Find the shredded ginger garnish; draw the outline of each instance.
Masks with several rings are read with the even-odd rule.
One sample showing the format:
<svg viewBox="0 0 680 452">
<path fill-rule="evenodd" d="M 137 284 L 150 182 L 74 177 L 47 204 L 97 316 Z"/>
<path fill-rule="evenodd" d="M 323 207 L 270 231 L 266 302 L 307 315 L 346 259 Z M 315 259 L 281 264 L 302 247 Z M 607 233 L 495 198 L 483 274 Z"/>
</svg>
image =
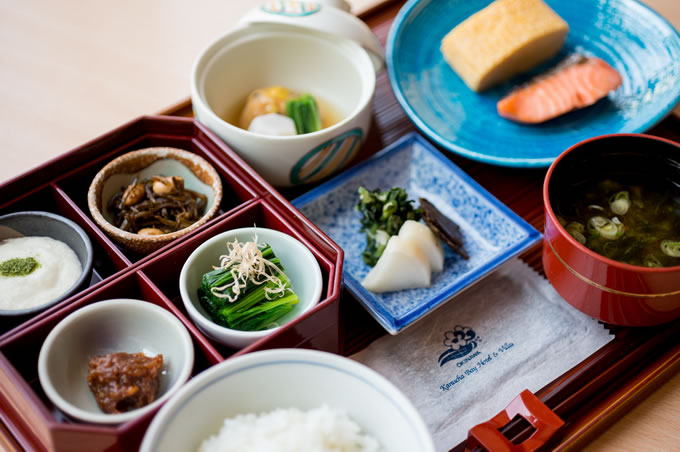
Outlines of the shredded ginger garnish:
<svg viewBox="0 0 680 452">
<path fill-rule="evenodd" d="M 220 266 L 213 269 L 221 269 L 231 268 L 230 272 L 233 278 L 233 282 L 220 287 L 211 288 L 212 294 L 220 298 L 226 298 L 231 304 L 238 299 L 242 289 L 246 287 L 248 281 L 252 281 L 256 286 L 268 282 L 276 283 L 276 287 L 270 288 L 265 288 L 265 297 L 269 300 L 282 296 L 287 288 L 282 280 L 265 272 L 268 268 L 283 276 L 287 280 L 284 273 L 274 264 L 267 259 L 263 257 L 257 243 L 257 235 L 254 235 L 253 241 L 241 243 L 236 239 L 232 242 L 226 242 L 228 254 L 220 256 Z M 226 288 L 231 288 L 232 295 L 223 292 Z"/>
</svg>

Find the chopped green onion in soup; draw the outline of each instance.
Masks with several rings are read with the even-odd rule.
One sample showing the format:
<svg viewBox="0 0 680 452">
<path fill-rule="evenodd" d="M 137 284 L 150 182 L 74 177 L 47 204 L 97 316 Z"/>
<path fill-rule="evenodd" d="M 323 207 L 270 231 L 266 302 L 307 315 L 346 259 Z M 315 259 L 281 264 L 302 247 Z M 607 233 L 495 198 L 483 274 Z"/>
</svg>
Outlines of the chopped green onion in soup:
<svg viewBox="0 0 680 452">
<path fill-rule="evenodd" d="M 559 221 L 574 238 L 588 248 L 601 255 L 620 262 L 649 268 L 675 266 L 680 265 L 680 202 L 680 190 L 662 178 L 654 178 L 644 179 L 637 174 L 621 180 L 585 181 L 564 189 L 561 196 L 551 200 Z M 585 231 L 582 230 L 579 224 L 585 225 Z"/>
<path fill-rule="evenodd" d="M 597 234 L 601 237 L 608 240 L 616 240 L 623 234 L 624 226 L 617 218 L 611 219 L 601 216 L 595 216 L 590 218 L 588 225 L 588 231 L 592 233 Z"/>
<path fill-rule="evenodd" d="M 661 249 L 663 253 L 669 256 L 677 258 L 680 257 L 680 241 L 665 240 L 661 242 Z"/>
<path fill-rule="evenodd" d="M 663 266 L 659 260 L 656 256 L 652 254 L 649 254 L 644 258 L 643 263 L 645 267 L 655 268 Z"/>
<path fill-rule="evenodd" d="M 625 215 L 628 211 L 631 205 L 631 202 L 628 191 L 620 191 L 615 194 L 610 198 L 609 202 L 610 208 L 612 212 L 618 215 Z"/>
<path fill-rule="evenodd" d="M 585 230 L 585 226 L 583 224 L 576 222 L 572 222 L 568 224 L 565 228 L 567 232 L 575 238 L 579 243 L 584 244 L 586 243 L 586 238 L 584 234 Z"/>
</svg>

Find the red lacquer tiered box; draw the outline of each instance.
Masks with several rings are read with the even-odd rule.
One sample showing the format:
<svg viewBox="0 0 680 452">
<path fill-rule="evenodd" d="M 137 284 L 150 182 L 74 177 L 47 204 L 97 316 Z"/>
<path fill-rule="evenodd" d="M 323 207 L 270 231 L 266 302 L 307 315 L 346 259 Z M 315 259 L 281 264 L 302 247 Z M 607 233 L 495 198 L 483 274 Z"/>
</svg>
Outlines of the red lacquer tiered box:
<svg viewBox="0 0 680 452">
<path fill-rule="evenodd" d="M 86 424 L 69 419 L 57 410 L 45 395 L 38 380 L 37 361 L 43 341 L 54 326 L 71 312 L 95 302 L 115 298 L 134 298 L 158 305 L 173 313 L 188 329 L 193 339 L 196 356 L 193 375 L 232 356 L 268 348 L 297 347 L 313 348 L 338 353 L 341 339 L 339 303 L 343 254 L 342 250 L 295 209 L 232 151 L 193 119 L 161 116 L 150 116 L 135 120 L 70 152 L 0 186 L 0 215 L 27 210 L 43 210 L 70 218 L 85 230 L 92 242 L 94 250 L 93 274 L 88 287 L 46 311 L 32 316 L 0 318 L 0 414 L 6 427 L 23 448 L 28 450 L 125 451 L 136 449 L 154 413 L 117 426 Z M 209 238 L 223 231 L 253 225 L 282 231 L 302 242 L 312 251 L 321 268 L 324 285 L 320 303 L 313 309 L 267 337 L 241 350 L 230 349 L 213 341 L 202 334 L 187 316 L 180 298 L 178 281 L 181 268 L 192 251 Z M 109 161 L 129 151 L 156 146 L 176 147 L 198 154 L 214 166 L 222 180 L 224 195 L 217 215 L 203 226 L 148 255 L 135 254 L 120 247 L 109 239 L 94 222 L 87 207 L 87 192 L 94 175 Z"/>
</svg>

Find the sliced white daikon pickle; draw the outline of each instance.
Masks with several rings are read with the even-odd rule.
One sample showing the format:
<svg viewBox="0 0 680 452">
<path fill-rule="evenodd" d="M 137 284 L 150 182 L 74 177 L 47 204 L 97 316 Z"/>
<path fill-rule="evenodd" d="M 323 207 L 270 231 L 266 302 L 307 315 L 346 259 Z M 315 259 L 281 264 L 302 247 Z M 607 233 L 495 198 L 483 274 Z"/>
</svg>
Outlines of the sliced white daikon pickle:
<svg viewBox="0 0 680 452">
<path fill-rule="evenodd" d="M 391 236 L 383 253 L 376 264 L 366 276 L 362 283 L 365 288 L 373 292 L 386 292 L 412 288 L 421 288 L 430 286 L 431 273 L 428 258 L 419 247 L 409 240 L 405 240 L 397 236 Z"/>
<path fill-rule="evenodd" d="M 276 113 L 271 113 L 255 117 L 251 122 L 248 129 L 249 131 L 265 135 L 278 136 L 291 136 L 297 134 L 296 130 L 295 123 L 290 117 Z"/>
<path fill-rule="evenodd" d="M 429 261 L 431 270 L 435 272 L 443 271 L 444 257 L 444 253 L 443 246 L 440 240 L 428 226 L 419 222 L 407 219 L 401 227 L 398 233 L 399 237 L 409 240 L 416 244 L 424 253 L 427 257 Z"/>
</svg>

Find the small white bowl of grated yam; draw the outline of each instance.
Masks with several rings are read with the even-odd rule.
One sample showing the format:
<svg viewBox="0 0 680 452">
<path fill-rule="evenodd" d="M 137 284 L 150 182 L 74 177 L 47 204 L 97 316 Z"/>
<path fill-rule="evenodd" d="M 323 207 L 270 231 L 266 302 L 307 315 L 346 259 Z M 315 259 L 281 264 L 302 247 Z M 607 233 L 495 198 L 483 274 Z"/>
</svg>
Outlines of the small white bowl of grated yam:
<svg viewBox="0 0 680 452">
<path fill-rule="evenodd" d="M 348 358 L 320 351 L 296 349 L 277 349 L 257 352 L 229 359 L 201 373 L 184 386 L 155 416 L 143 439 L 140 452 L 198 451 L 203 452 L 331 452 L 434 452 L 434 444 L 421 416 L 406 397 L 392 384 L 373 370 Z"/>
</svg>

